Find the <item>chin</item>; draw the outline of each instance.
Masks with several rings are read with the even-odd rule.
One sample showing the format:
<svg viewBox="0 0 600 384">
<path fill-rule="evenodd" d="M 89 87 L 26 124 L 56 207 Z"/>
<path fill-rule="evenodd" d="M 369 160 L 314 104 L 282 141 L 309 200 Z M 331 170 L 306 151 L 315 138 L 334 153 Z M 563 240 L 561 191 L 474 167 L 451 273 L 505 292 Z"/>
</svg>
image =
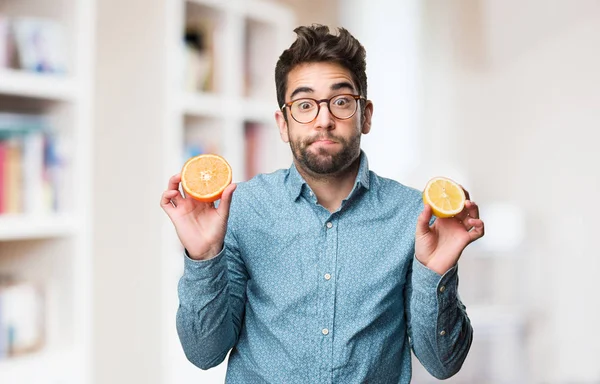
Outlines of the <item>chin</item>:
<svg viewBox="0 0 600 384">
<path fill-rule="evenodd" d="M 339 172 L 345 168 L 345 165 L 335 161 L 335 159 L 331 156 L 318 156 L 316 157 L 308 158 L 303 162 L 305 167 L 306 167 L 314 173 L 322 175 L 335 174 Z"/>
</svg>

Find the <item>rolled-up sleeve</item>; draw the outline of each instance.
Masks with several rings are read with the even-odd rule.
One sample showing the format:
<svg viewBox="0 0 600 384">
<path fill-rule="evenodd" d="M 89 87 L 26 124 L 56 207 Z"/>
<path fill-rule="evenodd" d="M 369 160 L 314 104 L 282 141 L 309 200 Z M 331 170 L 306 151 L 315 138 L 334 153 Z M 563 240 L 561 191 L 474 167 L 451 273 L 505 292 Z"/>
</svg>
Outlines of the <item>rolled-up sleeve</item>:
<svg viewBox="0 0 600 384">
<path fill-rule="evenodd" d="M 467 355 L 471 345 L 473 332 L 466 310 L 458 295 L 458 266 L 453 267 L 442 276 L 429 269 L 414 257 L 407 281 L 406 300 L 406 309 L 409 335 L 412 348 L 416 356 L 429 373 L 439 379 L 449 378 L 459 371 Z"/>
</svg>

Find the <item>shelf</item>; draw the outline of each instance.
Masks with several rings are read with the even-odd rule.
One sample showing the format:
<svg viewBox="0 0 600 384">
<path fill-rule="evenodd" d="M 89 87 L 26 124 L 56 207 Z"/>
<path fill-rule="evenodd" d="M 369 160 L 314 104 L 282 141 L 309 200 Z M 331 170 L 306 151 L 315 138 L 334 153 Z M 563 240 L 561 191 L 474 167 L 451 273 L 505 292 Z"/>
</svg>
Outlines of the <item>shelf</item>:
<svg viewBox="0 0 600 384">
<path fill-rule="evenodd" d="M 77 229 L 74 218 L 70 216 L 66 215 L 29 216 L 25 215 L 0 215 L 0 241 L 14 240 L 35 239 L 52 238 L 68 236 L 74 234 Z"/>
<path fill-rule="evenodd" d="M 95 101 L 94 93 L 96 40 L 97 0 L 63 0 L 56 2 L 41 0 L 0 0 L 0 12 L 11 25 L 8 56 L 10 68 L 0 66 L 0 112 L 39 119 L 44 123 L 29 125 L 18 119 L 16 123 L 4 124 L 6 131 L 2 133 L 2 160 L 10 165 L 3 184 L 10 190 L 0 216 L 0 272 L 6 280 L 33 286 L 42 293 L 43 318 L 40 324 L 44 346 L 40 351 L 0 359 L 0 384 L 90 384 L 93 373 L 91 369 L 93 330 L 91 320 L 93 305 L 91 284 L 93 271 L 91 176 L 95 176 L 92 155 Z M 10 311 L 14 304 L 19 309 L 11 321 L 17 332 L 33 332 L 29 322 L 39 309 L 20 304 L 28 297 L 16 295 L 16 304 L 3 302 L 0 311 Z M 58 72 L 39 72 L 32 69 L 54 67 L 55 61 L 69 70 Z M 8 330 L 3 329 L 0 339 L 6 339 Z M 21 195 L 19 201 L 12 199 L 13 192 Z M 26 348 L 27 342 L 21 343 L 15 345 Z"/>
<path fill-rule="evenodd" d="M 17 70 L 5 69 L 0 69 L 0 94 L 53 100 L 62 101 L 73 101 L 76 97 L 76 87 L 75 82 L 71 77 L 48 74 L 31 73 Z"/>
<path fill-rule="evenodd" d="M 37 383 L 57 384 L 61 383 L 66 384 L 75 384 L 77 375 L 76 371 L 83 363 L 80 358 L 77 358 L 76 354 L 69 350 L 55 350 L 51 352 L 46 351 L 32 354 L 32 355 L 0 360 L 0 383 L 38 384 Z"/>
<path fill-rule="evenodd" d="M 231 5 L 228 3 L 233 3 L 237 2 L 235 0 L 231 1 L 213 0 L 186 0 L 187 3 L 200 5 L 209 7 L 213 9 L 224 11 L 228 9 L 233 9 L 234 5 L 235 4 Z"/>
<path fill-rule="evenodd" d="M 181 110 L 183 114 L 193 117 L 221 117 L 226 113 L 228 105 L 232 105 L 233 101 L 224 98 L 215 94 L 203 93 L 194 93 L 190 92 L 183 95 L 181 102 Z"/>
<path fill-rule="evenodd" d="M 244 15 L 253 19 L 266 22 L 273 24 L 286 25 L 291 22 L 290 12 L 281 6 L 270 1 L 260 0 L 230 0 L 226 1 L 218 0 L 185 0 L 191 4 L 196 4 L 221 11 Z"/>
<path fill-rule="evenodd" d="M 220 117 L 229 116 L 244 120 L 265 122 L 274 124 L 274 116 L 277 106 L 275 102 L 256 101 L 248 99 L 232 98 L 223 97 L 215 94 L 201 93 L 186 93 L 181 100 L 181 113 L 190 117 Z"/>
<path fill-rule="evenodd" d="M 247 100 L 242 101 L 242 110 L 243 118 L 248 121 L 254 121 L 267 123 L 275 126 L 275 113 L 278 108 L 276 102 L 270 102 Z"/>
<path fill-rule="evenodd" d="M 240 6 L 243 10 L 243 12 L 247 17 L 256 21 L 263 22 L 270 24 L 279 25 L 286 29 L 291 24 L 293 18 L 288 10 L 275 3 L 267 1 L 251 0 L 253 1 L 243 1 Z"/>
</svg>

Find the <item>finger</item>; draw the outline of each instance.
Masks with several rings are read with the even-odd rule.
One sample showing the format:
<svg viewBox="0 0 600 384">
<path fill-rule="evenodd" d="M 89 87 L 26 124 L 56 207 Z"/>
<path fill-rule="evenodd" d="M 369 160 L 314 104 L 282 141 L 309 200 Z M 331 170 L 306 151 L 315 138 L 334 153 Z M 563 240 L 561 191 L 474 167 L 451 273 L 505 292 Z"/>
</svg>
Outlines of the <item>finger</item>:
<svg viewBox="0 0 600 384">
<path fill-rule="evenodd" d="M 471 221 L 472 228 L 469 232 L 470 242 L 472 242 L 484 236 L 485 231 L 484 228 L 484 224 L 482 220 L 478 219 L 469 219 L 470 223 Z"/>
<path fill-rule="evenodd" d="M 463 210 L 453 217 L 456 219 L 462 222 L 464 222 L 469 216 L 469 212 L 467 208 L 467 203 L 465 203 Z"/>
<path fill-rule="evenodd" d="M 227 220 L 229 213 L 232 196 L 237 186 L 236 184 L 230 184 L 223 192 L 221 199 L 218 206 L 217 211 L 221 217 Z"/>
<path fill-rule="evenodd" d="M 479 209 L 478 205 L 474 202 L 470 200 L 468 200 L 465 205 L 465 207 L 468 211 L 468 215 L 472 218 L 479 219 Z"/>
<path fill-rule="evenodd" d="M 172 192 L 174 196 L 171 199 L 171 200 L 175 207 L 176 207 L 185 202 L 185 198 L 184 197 L 179 190 L 173 190 Z"/>
<path fill-rule="evenodd" d="M 425 204 L 423 210 L 419 216 L 417 220 L 416 235 L 421 236 L 427 234 L 430 230 L 429 223 L 432 217 L 432 212 L 431 207 L 427 204 Z"/>
<path fill-rule="evenodd" d="M 468 217 L 475 218 L 479 218 L 479 209 L 476 203 L 471 200 L 466 200 L 465 203 L 463 210 L 458 214 L 454 217 L 464 222 Z"/>
<path fill-rule="evenodd" d="M 464 191 L 466 200 L 470 200 L 470 195 L 468 191 L 461 185 L 459 183 L 459 185 L 463 190 Z"/>
<path fill-rule="evenodd" d="M 179 196 L 179 191 L 175 190 L 168 190 L 162 193 L 160 205 L 163 209 L 164 210 L 168 213 L 175 209 L 175 206 L 173 206 L 172 201 L 178 194 Z"/>
<path fill-rule="evenodd" d="M 181 173 L 179 173 L 174 175 L 169 179 L 168 186 L 168 190 L 177 190 L 179 189 L 179 185 L 181 181 Z"/>
<path fill-rule="evenodd" d="M 169 181 L 169 186 L 170 188 L 166 191 L 170 191 L 171 200 L 175 205 L 176 207 L 183 202 L 184 197 L 180 191 L 184 189 L 183 188 L 179 189 L 179 180 L 181 180 L 181 176 L 178 174 L 170 178 Z"/>
<path fill-rule="evenodd" d="M 461 223 L 464 227 L 466 231 L 471 231 L 473 227 L 473 223 L 471 218 L 470 217 L 466 217 L 464 221 L 461 222 Z"/>
</svg>

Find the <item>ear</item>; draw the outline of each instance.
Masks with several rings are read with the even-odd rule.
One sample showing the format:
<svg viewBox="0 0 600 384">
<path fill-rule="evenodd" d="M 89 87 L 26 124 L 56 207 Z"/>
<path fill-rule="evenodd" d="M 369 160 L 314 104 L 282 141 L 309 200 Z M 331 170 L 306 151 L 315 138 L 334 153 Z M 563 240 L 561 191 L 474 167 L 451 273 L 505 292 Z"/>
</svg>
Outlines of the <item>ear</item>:
<svg viewBox="0 0 600 384">
<path fill-rule="evenodd" d="M 284 116 L 283 112 L 281 110 L 277 110 L 275 113 L 275 117 L 277 124 L 279 128 L 280 136 L 283 142 L 288 143 L 289 141 L 289 137 L 287 123 Z"/>
<path fill-rule="evenodd" d="M 366 105 L 364 110 L 362 127 L 361 128 L 361 133 L 366 134 L 370 133 L 373 110 L 373 104 L 370 100 L 366 100 Z"/>
</svg>

